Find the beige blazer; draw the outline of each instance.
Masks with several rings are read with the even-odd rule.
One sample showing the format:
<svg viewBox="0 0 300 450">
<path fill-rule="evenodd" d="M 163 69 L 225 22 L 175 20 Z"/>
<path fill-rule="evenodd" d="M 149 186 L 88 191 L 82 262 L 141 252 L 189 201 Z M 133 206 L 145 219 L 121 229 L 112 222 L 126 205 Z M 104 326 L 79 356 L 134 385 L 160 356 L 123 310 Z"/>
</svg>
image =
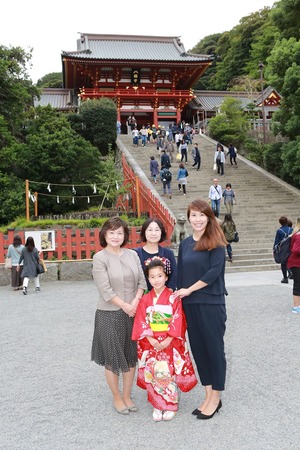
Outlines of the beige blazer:
<svg viewBox="0 0 300 450">
<path fill-rule="evenodd" d="M 111 311 L 115 311 L 120 309 L 119 307 L 113 304 L 110 300 L 116 296 L 129 303 L 135 298 L 138 288 L 147 289 L 146 282 L 140 260 L 137 254 L 134 250 L 123 248 L 124 252 L 121 256 L 115 255 L 104 249 L 95 254 L 93 258 L 93 267 L 92 272 L 99 294 L 99 301 L 96 309 Z M 125 288 L 122 268 L 122 264 L 126 264 L 131 269 L 132 275 L 132 292 L 128 292 L 125 297 Z M 130 283 L 126 282 L 127 290 Z"/>
</svg>

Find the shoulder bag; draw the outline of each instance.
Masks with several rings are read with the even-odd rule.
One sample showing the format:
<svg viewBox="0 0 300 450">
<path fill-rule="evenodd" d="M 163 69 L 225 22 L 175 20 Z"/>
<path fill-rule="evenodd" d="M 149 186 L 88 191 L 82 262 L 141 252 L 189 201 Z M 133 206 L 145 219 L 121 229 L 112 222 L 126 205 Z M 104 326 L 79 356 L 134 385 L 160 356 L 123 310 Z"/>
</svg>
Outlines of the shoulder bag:
<svg viewBox="0 0 300 450">
<path fill-rule="evenodd" d="M 12 267 L 12 258 L 7 256 L 5 260 L 5 269 L 11 269 Z"/>
</svg>

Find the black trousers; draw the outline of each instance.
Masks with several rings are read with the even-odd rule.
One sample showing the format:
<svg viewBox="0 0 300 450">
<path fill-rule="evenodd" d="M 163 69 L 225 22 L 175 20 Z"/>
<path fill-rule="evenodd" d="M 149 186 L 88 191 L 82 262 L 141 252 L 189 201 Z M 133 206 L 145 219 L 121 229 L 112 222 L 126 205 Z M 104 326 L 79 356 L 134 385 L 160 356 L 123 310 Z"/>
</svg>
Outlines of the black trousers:
<svg viewBox="0 0 300 450">
<path fill-rule="evenodd" d="M 224 345 L 224 340 L 226 317 L 226 309 L 225 305 L 203 304 L 184 304 L 184 310 L 187 320 L 189 341 L 200 379 L 203 386 L 207 386 L 211 385 L 214 390 L 222 391 L 225 387 L 226 369 L 226 363 Z"/>
</svg>

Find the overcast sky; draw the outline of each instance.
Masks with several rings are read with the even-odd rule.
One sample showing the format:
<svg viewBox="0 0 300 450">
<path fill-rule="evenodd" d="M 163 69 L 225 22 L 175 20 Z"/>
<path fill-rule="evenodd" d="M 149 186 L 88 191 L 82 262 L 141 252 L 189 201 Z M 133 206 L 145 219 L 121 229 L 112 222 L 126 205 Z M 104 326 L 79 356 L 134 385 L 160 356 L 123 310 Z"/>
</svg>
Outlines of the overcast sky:
<svg viewBox="0 0 300 450">
<path fill-rule="evenodd" d="M 106 1 L 102 0 L 94 0 L 84 1 L 54 0 L 47 2 L 32 0 L 4 0 L 1 5 L 0 45 L 9 46 L 19 46 L 26 50 L 33 47 L 32 69 L 28 71 L 34 83 L 40 78 L 50 72 L 58 72 L 62 71 L 61 52 L 75 50 L 80 33 L 140 35 L 161 36 L 180 36 L 186 50 L 190 49 L 206 36 L 215 33 L 228 31 L 238 24 L 241 18 L 259 10 L 266 6 L 273 6 L 274 0 L 212 0 L 208 1 L 194 0 L 179 3 L 161 0 L 153 0 L 149 2 L 133 2 L 121 0 Z"/>
</svg>

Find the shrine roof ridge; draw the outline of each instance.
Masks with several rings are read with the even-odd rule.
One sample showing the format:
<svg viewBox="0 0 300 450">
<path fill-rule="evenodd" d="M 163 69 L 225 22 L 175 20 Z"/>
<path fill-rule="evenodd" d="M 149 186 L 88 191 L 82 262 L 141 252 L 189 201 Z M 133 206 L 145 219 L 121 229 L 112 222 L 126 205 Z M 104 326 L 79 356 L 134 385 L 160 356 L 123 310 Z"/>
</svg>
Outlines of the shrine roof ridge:
<svg viewBox="0 0 300 450">
<path fill-rule="evenodd" d="M 186 51 L 178 36 L 156 36 L 126 35 L 92 34 L 80 33 L 80 39 L 77 40 L 77 49 L 74 51 L 63 51 L 61 56 L 66 57 L 91 60 L 92 59 L 110 60 L 147 61 L 166 61 L 187 62 L 212 61 L 214 58 L 210 55 L 206 55 L 194 54 Z"/>
</svg>

